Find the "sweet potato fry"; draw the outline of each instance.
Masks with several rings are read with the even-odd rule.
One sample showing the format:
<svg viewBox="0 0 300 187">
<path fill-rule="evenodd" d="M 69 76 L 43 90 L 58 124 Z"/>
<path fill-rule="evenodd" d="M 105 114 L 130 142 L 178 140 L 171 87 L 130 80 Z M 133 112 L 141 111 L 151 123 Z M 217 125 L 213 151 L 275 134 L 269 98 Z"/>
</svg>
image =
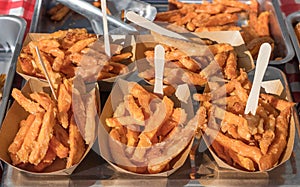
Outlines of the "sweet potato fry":
<svg viewBox="0 0 300 187">
<path fill-rule="evenodd" d="M 49 95 L 49 94 L 42 92 L 35 92 L 30 94 L 30 98 L 34 100 L 34 101 L 38 103 L 46 110 L 51 104 L 53 105 L 55 104 Z"/>
<path fill-rule="evenodd" d="M 63 83 L 59 85 L 57 103 L 58 112 L 57 116 L 59 121 L 65 129 L 66 128 L 69 126 L 69 121 L 68 112 L 71 106 L 72 101 L 72 97 Z"/>
<path fill-rule="evenodd" d="M 25 136 L 30 128 L 32 123 L 35 119 L 35 116 L 31 114 L 26 118 L 28 119 L 21 121 L 20 126 L 21 126 L 13 141 L 10 145 L 8 149 L 8 151 L 10 154 L 12 158 L 12 161 L 13 165 L 16 165 L 22 162 L 18 156 L 17 157 L 17 153 L 21 148 L 23 144 L 25 137 Z"/>
<path fill-rule="evenodd" d="M 29 157 L 29 161 L 31 164 L 38 165 L 45 156 L 48 149 L 49 143 L 51 138 L 53 134 L 53 127 L 55 123 L 55 119 L 54 106 L 52 105 L 50 105 L 47 110 L 44 116 L 42 124 L 41 129 L 40 131 L 33 149 Z"/>
<path fill-rule="evenodd" d="M 39 105 L 39 104 L 32 101 L 24 96 L 21 91 L 15 88 L 12 91 L 12 96 L 26 111 L 32 114 L 36 114 L 37 113 L 46 111 Z"/>
<path fill-rule="evenodd" d="M 133 115 L 133 118 L 140 121 L 144 121 L 145 118 L 142 110 L 137 104 L 135 101 L 133 96 L 131 95 L 126 95 L 124 98 L 124 102 L 125 106 L 129 112 L 132 117 Z"/>
<path fill-rule="evenodd" d="M 72 116 L 70 121 L 69 130 L 69 137 L 70 147 L 69 156 L 67 159 L 67 163 L 66 168 L 69 168 L 75 164 L 76 164 L 79 162 L 83 155 L 85 151 L 86 150 L 84 141 L 78 128 L 75 122 L 75 120 L 74 116 Z"/>
<path fill-rule="evenodd" d="M 37 165 L 33 165 L 32 169 L 28 169 L 36 172 L 41 172 L 46 168 L 52 164 L 56 157 L 56 155 L 54 151 L 53 152 L 51 148 L 48 148 L 47 152 L 45 156 L 41 162 Z"/>
<path fill-rule="evenodd" d="M 21 147 L 24 141 L 24 138 L 33 121 L 35 120 L 35 116 L 31 114 L 27 117 L 27 119 L 26 120 L 22 120 L 20 123 L 20 128 L 14 139 L 14 140 L 10 146 L 9 145 L 8 151 L 12 153 L 16 154 L 17 152 Z"/>
<path fill-rule="evenodd" d="M 270 36 L 269 27 L 269 15 L 271 14 L 267 11 L 263 11 L 265 12 L 260 13 L 258 17 L 256 28 L 256 30 L 259 36 Z"/>
<path fill-rule="evenodd" d="M 57 124 L 55 124 L 54 127 L 53 135 L 66 147 L 69 147 L 69 137 L 68 133 L 61 125 Z"/>
<path fill-rule="evenodd" d="M 52 151 L 60 158 L 67 158 L 69 151 L 69 149 L 62 144 L 55 136 L 52 136 L 52 138 L 50 140 L 49 146 Z"/>
<path fill-rule="evenodd" d="M 259 164 L 260 170 L 264 171 L 271 168 L 272 167 L 277 163 L 281 155 L 285 148 L 287 143 L 288 131 L 289 120 L 290 114 L 290 108 L 285 108 L 276 119 L 276 124 L 275 135 L 274 140 L 270 146 L 266 154 L 262 156 L 262 157 L 259 162 Z"/>
</svg>

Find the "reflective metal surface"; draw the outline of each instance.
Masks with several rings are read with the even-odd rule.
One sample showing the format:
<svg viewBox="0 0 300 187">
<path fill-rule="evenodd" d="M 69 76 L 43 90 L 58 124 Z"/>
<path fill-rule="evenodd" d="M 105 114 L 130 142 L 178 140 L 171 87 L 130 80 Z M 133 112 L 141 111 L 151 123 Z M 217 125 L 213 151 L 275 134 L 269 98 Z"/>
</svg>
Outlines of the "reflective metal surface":
<svg viewBox="0 0 300 187">
<path fill-rule="evenodd" d="M 290 37 L 294 46 L 295 52 L 297 56 L 299 62 L 300 60 L 300 42 L 297 37 L 295 33 L 294 29 L 297 23 L 300 23 L 300 11 L 296 12 L 295 12 L 287 16 L 286 23 L 289 34 Z"/>
<path fill-rule="evenodd" d="M 43 33 L 43 32 L 50 33 L 58 30 L 62 30 L 72 28 L 80 28 L 84 27 L 90 32 L 95 32 L 98 34 L 102 34 L 102 12 L 97 8 L 91 5 L 91 0 L 87 1 L 81 0 L 71 1 L 73 0 L 57 0 L 59 1 L 52 0 L 46 1 L 41 0 L 37 0 L 35 9 L 36 9 L 35 13 L 34 13 L 31 25 L 30 32 L 34 32 Z M 109 27 L 109 31 L 113 31 L 115 35 L 116 34 L 125 34 L 136 30 L 134 27 L 125 23 L 121 21 L 121 14 L 122 10 L 127 11 L 133 11 L 146 18 L 149 20 L 154 20 L 157 11 L 155 7 L 145 2 L 137 0 L 117 0 L 119 1 L 107 0 L 107 6 L 113 15 L 108 17 Z M 52 21 L 47 13 L 49 9 L 57 4 L 57 2 L 61 2 L 61 3 L 66 5 L 74 11 L 68 13 L 63 20 L 59 21 Z"/>
<path fill-rule="evenodd" d="M 5 114 L 7 105 L 9 98 L 14 77 L 16 69 L 16 63 L 22 44 L 25 32 L 26 27 L 26 23 L 24 19 L 16 16 L 6 15 L 2 15 L 4 16 L 0 16 L 0 23 L 3 27 L 0 30 L 0 74 L 6 74 L 6 79 L 4 87 L 2 100 L 0 100 L 0 128 Z"/>
</svg>

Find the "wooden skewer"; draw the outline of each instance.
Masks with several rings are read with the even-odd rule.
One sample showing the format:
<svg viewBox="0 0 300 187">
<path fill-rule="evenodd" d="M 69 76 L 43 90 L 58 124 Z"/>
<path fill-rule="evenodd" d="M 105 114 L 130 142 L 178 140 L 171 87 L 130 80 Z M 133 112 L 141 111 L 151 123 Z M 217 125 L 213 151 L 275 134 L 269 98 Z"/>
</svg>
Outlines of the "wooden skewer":
<svg viewBox="0 0 300 187">
<path fill-rule="evenodd" d="M 107 8 L 106 4 L 106 0 L 101 0 L 101 6 L 103 17 L 103 32 L 104 38 L 105 52 L 107 56 L 111 57 L 110 45 L 108 31 L 107 15 L 106 8 Z"/>
<path fill-rule="evenodd" d="M 48 72 L 46 68 L 42 58 L 40 52 L 38 48 L 38 46 L 35 47 L 36 51 L 37 55 L 38 55 L 39 61 L 42 67 L 47 80 L 49 84 L 50 88 L 55 100 L 57 100 L 57 98 L 53 84 L 51 80 Z"/>
</svg>

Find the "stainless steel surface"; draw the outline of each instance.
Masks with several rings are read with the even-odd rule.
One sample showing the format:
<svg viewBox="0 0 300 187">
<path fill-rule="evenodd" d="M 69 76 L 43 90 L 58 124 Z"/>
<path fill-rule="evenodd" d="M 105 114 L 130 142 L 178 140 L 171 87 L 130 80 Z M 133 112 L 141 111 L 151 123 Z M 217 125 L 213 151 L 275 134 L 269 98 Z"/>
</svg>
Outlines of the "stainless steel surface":
<svg viewBox="0 0 300 187">
<path fill-rule="evenodd" d="M 286 19 L 286 23 L 289 34 L 290 37 L 293 44 L 296 55 L 297 55 L 298 61 L 300 61 L 300 42 L 297 37 L 294 29 L 297 23 L 300 23 L 300 11 L 296 12 L 295 12 L 289 15 L 288 16 Z"/>
<path fill-rule="evenodd" d="M 59 1 L 52 0 L 46 1 L 41 0 L 37 0 L 35 9 L 37 10 L 33 16 L 31 25 L 30 32 L 54 32 L 54 31 L 72 28 L 78 28 L 85 27 L 90 32 L 96 31 L 98 35 L 103 33 L 102 26 L 102 13 L 99 9 L 89 4 L 93 1 L 88 1 L 78 0 L 74 1 L 68 0 L 57 0 Z M 128 11 L 132 11 L 136 12 L 140 15 L 150 20 L 154 19 L 156 15 L 156 8 L 147 3 L 137 0 L 120 0 L 116 1 L 111 0 L 107 1 L 107 5 L 113 15 L 108 17 L 108 22 L 113 24 L 109 24 L 109 31 L 115 34 L 124 34 L 129 33 L 135 31 L 135 28 L 133 26 L 123 23 L 120 19 L 122 10 Z M 68 7 L 80 13 L 70 12 L 63 20 L 56 22 L 50 20 L 50 16 L 46 14 L 48 10 L 58 2 L 68 5 Z"/>
<path fill-rule="evenodd" d="M 274 55 L 273 59 L 270 62 L 271 65 L 280 65 L 289 62 L 294 56 L 294 50 L 291 43 L 289 36 L 281 10 L 279 5 L 278 0 L 258 0 L 258 1 L 260 5 L 260 11 L 269 11 L 270 13 L 269 27 L 270 33 L 275 42 L 275 46 Z M 181 2 L 190 3 L 201 3 L 204 1 L 202 0 L 180 0 Z M 238 0 L 249 5 L 250 1 L 251 0 Z M 282 57 L 282 59 L 277 60 L 273 60 L 277 57 Z M 212 2 L 212 0 L 207 1 Z"/>
<path fill-rule="evenodd" d="M 16 63 L 22 44 L 25 32 L 26 27 L 26 23 L 24 19 L 16 16 L 8 15 L 2 15 L 0 18 L 0 24 L 2 27 L 0 30 L 0 74 L 6 74 L 6 79 L 4 87 L 2 100 L 0 102 L 0 126 L 1 128 L 2 121 L 6 112 L 7 105 L 10 95 L 12 85 L 16 69 Z"/>
<path fill-rule="evenodd" d="M 263 173 L 246 173 L 233 171 L 231 170 L 218 168 L 202 141 L 195 156 L 195 179 L 190 179 L 189 175 L 191 171 L 191 166 L 189 158 L 179 170 L 167 178 L 162 177 L 160 178 L 155 177 L 151 178 L 147 177 L 141 177 L 123 174 L 117 172 L 103 159 L 99 156 L 97 146 L 94 147 L 80 165 L 76 169 L 72 175 L 68 176 L 34 176 L 20 172 L 6 165 L 4 171 L 2 186 L 83 186 L 150 186 L 148 187 L 158 186 L 239 186 L 296 186 L 300 184 L 300 149 L 299 134 L 296 133 L 294 147 L 292 156 L 287 162 L 271 171 Z M 291 92 L 289 90 L 287 79 L 282 71 L 274 67 L 268 67 L 263 81 L 278 79 L 282 82 L 288 100 L 292 100 Z M 299 120 L 297 114 L 293 112 L 297 129 L 299 131 Z M 253 76 L 253 72 L 249 72 L 250 80 Z"/>
<path fill-rule="evenodd" d="M 93 29 L 96 34 L 103 34 L 103 26 L 102 17 L 103 17 L 102 13 L 100 9 L 92 5 L 92 4 L 82 0 L 57 0 L 57 2 L 61 3 L 78 13 L 82 15 L 88 19 L 91 23 Z M 117 18 L 107 15 L 107 18 L 108 24 L 112 24 L 123 29 L 128 30 L 128 32 L 135 32 L 136 30 L 135 28 L 123 22 L 119 19 L 115 19 Z"/>
</svg>

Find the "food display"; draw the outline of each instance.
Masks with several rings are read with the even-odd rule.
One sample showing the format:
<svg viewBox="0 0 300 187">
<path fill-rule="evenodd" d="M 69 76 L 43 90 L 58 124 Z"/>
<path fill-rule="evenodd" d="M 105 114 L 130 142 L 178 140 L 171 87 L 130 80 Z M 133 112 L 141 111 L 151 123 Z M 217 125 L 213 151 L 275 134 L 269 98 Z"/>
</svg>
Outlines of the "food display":
<svg viewBox="0 0 300 187">
<path fill-rule="evenodd" d="M 188 123 L 190 112 L 187 108 L 178 105 L 178 101 L 174 100 L 174 92 L 168 93 L 173 96 L 159 96 L 135 82 L 121 81 L 120 85 L 129 89 L 122 90 L 126 93 L 122 97 L 111 95 L 103 111 L 108 112 L 108 109 L 117 98 L 121 101 L 116 103 L 116 107 L 111 113 L 106 113 L 102 114 L 103 125 L 108 134 L 106 140 L 103 130 L 98 136 L 103 138 L 100 142 L 100 148 L 103 157 L 111 163 L 130 172 L 140 174 L 155 174 L 173 171 L 183 164 L 178 162 L 178 158 L 182 157 L 185 159 L 189 150 L 196 127 L 196 123 Z M 106 148 L 109 153 L 105 153 Z M 115 92 L 120 92 L 120 90 Z"/>
<path fill-rule="evenodd" d="M 106 54 L 104 39 L 92 32 L 94 24 L 91 28 L 81 23 L 82 15 L 74 13 L 69 17 L 71 9 L 64 5 L 52 0 L 45 5 L 41 15 L 49 22 L 40 23 L 49 33 L 29 33 L 22 46 L 16 59 L 16 71 L 26 82 L 23 88 L 13 87 L 10 94 L 12 101 L 5 110 L 5 118 L 0 127 L 0 160 L 8 165 L 4 185 L 9 184 L 21 187 L 24 183 L 42 185 L 44 175 L 49 185 L 65 183 L 82 185 L 125 186 L 134 184 L 148 186 L 183 186 L 208 184 L 212 181 L 219 185 L 251 185 L 262 179 L 272 184 L 298 184 L 299 179 L 298 165 L 299 151 L 297 146 L 299 138 L 295 136 L 299 123 L 287 80 L 279 71 L 266 71 L 263 79 L 280 82 L 280 86 L 274 83 L 269 87 L 261 86 L 256 114 L 245 114 L 245 108 L 252 85 L 251 78 L 254 67 L 253 59 L 257 58 L 260 45 L 267 42 L 272 46 L 272 60 L 280 61 L 287 49 L 279 45 L 284 42 L 285 38 L 278 39 L 281 30 L 274 34 L 274 20 L 277 16 L 268 9 L 259 7 L 265 1 L 251 0 L 212 0 L 194 1 L 168 0 L 168 11 L 158 12 L 155 20 L 157 24 L 173 31 L 178 31 L 184 40 L 174 37 L 169 33 L 157 32 L 137 26 L 125 19 L 126 12 L 131 10 L 142 15 L 142 8 L 133 6 L 129 0 L 123 8 L 124 2 L 109 1 L 117 7 L 110 6 L 107 10 L 107 15 L 121 14 L 124 23 L 136 26 L 138 31 L 133 35 L 128 34 L 121 28 L 114 30 L 109 27 L 110 50 L 112 55 Z M 165 55 L 163 78 L 163 94 L 154 92 L 155 81 L 162 79 L 155 76 L 155 47 L 158 43 L 163 46 Z M 5 82 L 9 83 L 8 74 L 0 74 L 0 103 Z M 293 28 L 300 42 L 300 22 Z M 102 4 L 98 1 L 87 1 L 100 9 Z M 68 24 L 69 20 L 74 28 L 62 29 Z M 267 91 L 281 89 L 281 93 L 275 94 Z M 153 10 L 142 4 L 148 14 Z M 53 25 L 54 33 L 46 29 Z M 41 54 L 42 62 L 40 61 L 37 48 Z M 95 20 L 87 19 L 91 24 Z"/>
<path fill-rule="evenodd" d="M 127 65 L 131 62 L 132 52 L 122 52 L 122 46 L 116 44 L 111 46 L 112 56 L 108 57 L 104 51 L 104 46 L 103 42 L 98 41 L 96 35 L 88 33 L 86 29 L 77 29 L 61 30 L 47 35 L 37 40 L 33 40 L 23 47 L 18 60 L 18 67 L 17 72 L 30 76 L 45 79 L 45 75 L 36 53 L 35 46 L 37 46 L 41 52 L 42 57 L 51 80 L 56 89 L 64 77 L 71 78 L 77 74 L 80 75 L 89 81 L 93 81 L 107 79 L 118 75 L 127 73 L 129 71 Z"/>
<path fill-rule="evenodd" d="M 3 90 L 5 83 L 6 75 L 4 74 L 0 74 L 0 100 L 1 100 L 3 92 Z"/>
<path fill-rule="evenodd" d="M 273 38 L 271 37 L 269 29 L 269 11 L 259 11 L 259 3 L 255 0 L 251 0 L 249 4 L 239 1 L 214 0 L 213 2 L 204 1 L 200 4 L 190 3 L 184 3 L 177 0 L 169 0 L 170 6 L 176 6 L 174 10 L 158 13 L 156 17 L 156 21 L 168 22 L 185 28 L 189 31 L 195 32 L 210 31 L 219 31 L 236 30 L 240 31 L 248 48 L 255 60 L 257 58 L 259 47 L 262 43 L 267 42 L 271 44 L 274 50 L 275 43 Z"/>
<path fill-rule="evenodd" d="M 280 161 L 287 148 L 288 141 L 294 134 L 290 134 L 292 109 L 295 103 L 283 99 L 275 95 L 263 93 L 260 94 L 258 107 L 255 115 L 249 114 L 244 114 L 246 104 L 251 87 L 251 83 L 248 78 L 247 74 L 242 69 L 238 77 L 207 92 L 202 94 L 197 93 L 193 95 L 194 99 L 202 103 L 198 110 L 196 115 L 198 120 L 198 124 L 207 140 L 207 142 L 217 156 L 229 165 L 241 170 L 250 171 L 266 171 L 276 166 Z"/>
<path fill-rule="evenodd" d="M 43 91 L 34 91 L 30 93 L 24 92 L 16 88 L 12 89 L 12 96 L 22 109 L 27 112 L 27 116 L 18 123 L 18 130 L 8 148 L 8 153 L 11 160 L 11 164 L 23 170 L 37 173 L 54 171 L 68 169 L 80 162 L 95 140 L 95 124 L 85 122 L 91 120 L 95 121 L 98 113 L 97 108 L 96 92 L 95 88 L 89 91 L 85 90 L 82 86 L 74 85 L 78 80 L 70 80 L 64 79 L 63 83 L 59 84 L 59 89 L 57 97 L 57 101 L 52 98 L 51 94 Z M 82 100 L 91 100 L 84 104 Z M 52 165 L 57 165 L 53 168 L 48 170 Z M 83 104 L 83 108 L 77 105 Z M 53 164 L 56 162 L 62 162 L 59 164 Z"/>
</svg>

